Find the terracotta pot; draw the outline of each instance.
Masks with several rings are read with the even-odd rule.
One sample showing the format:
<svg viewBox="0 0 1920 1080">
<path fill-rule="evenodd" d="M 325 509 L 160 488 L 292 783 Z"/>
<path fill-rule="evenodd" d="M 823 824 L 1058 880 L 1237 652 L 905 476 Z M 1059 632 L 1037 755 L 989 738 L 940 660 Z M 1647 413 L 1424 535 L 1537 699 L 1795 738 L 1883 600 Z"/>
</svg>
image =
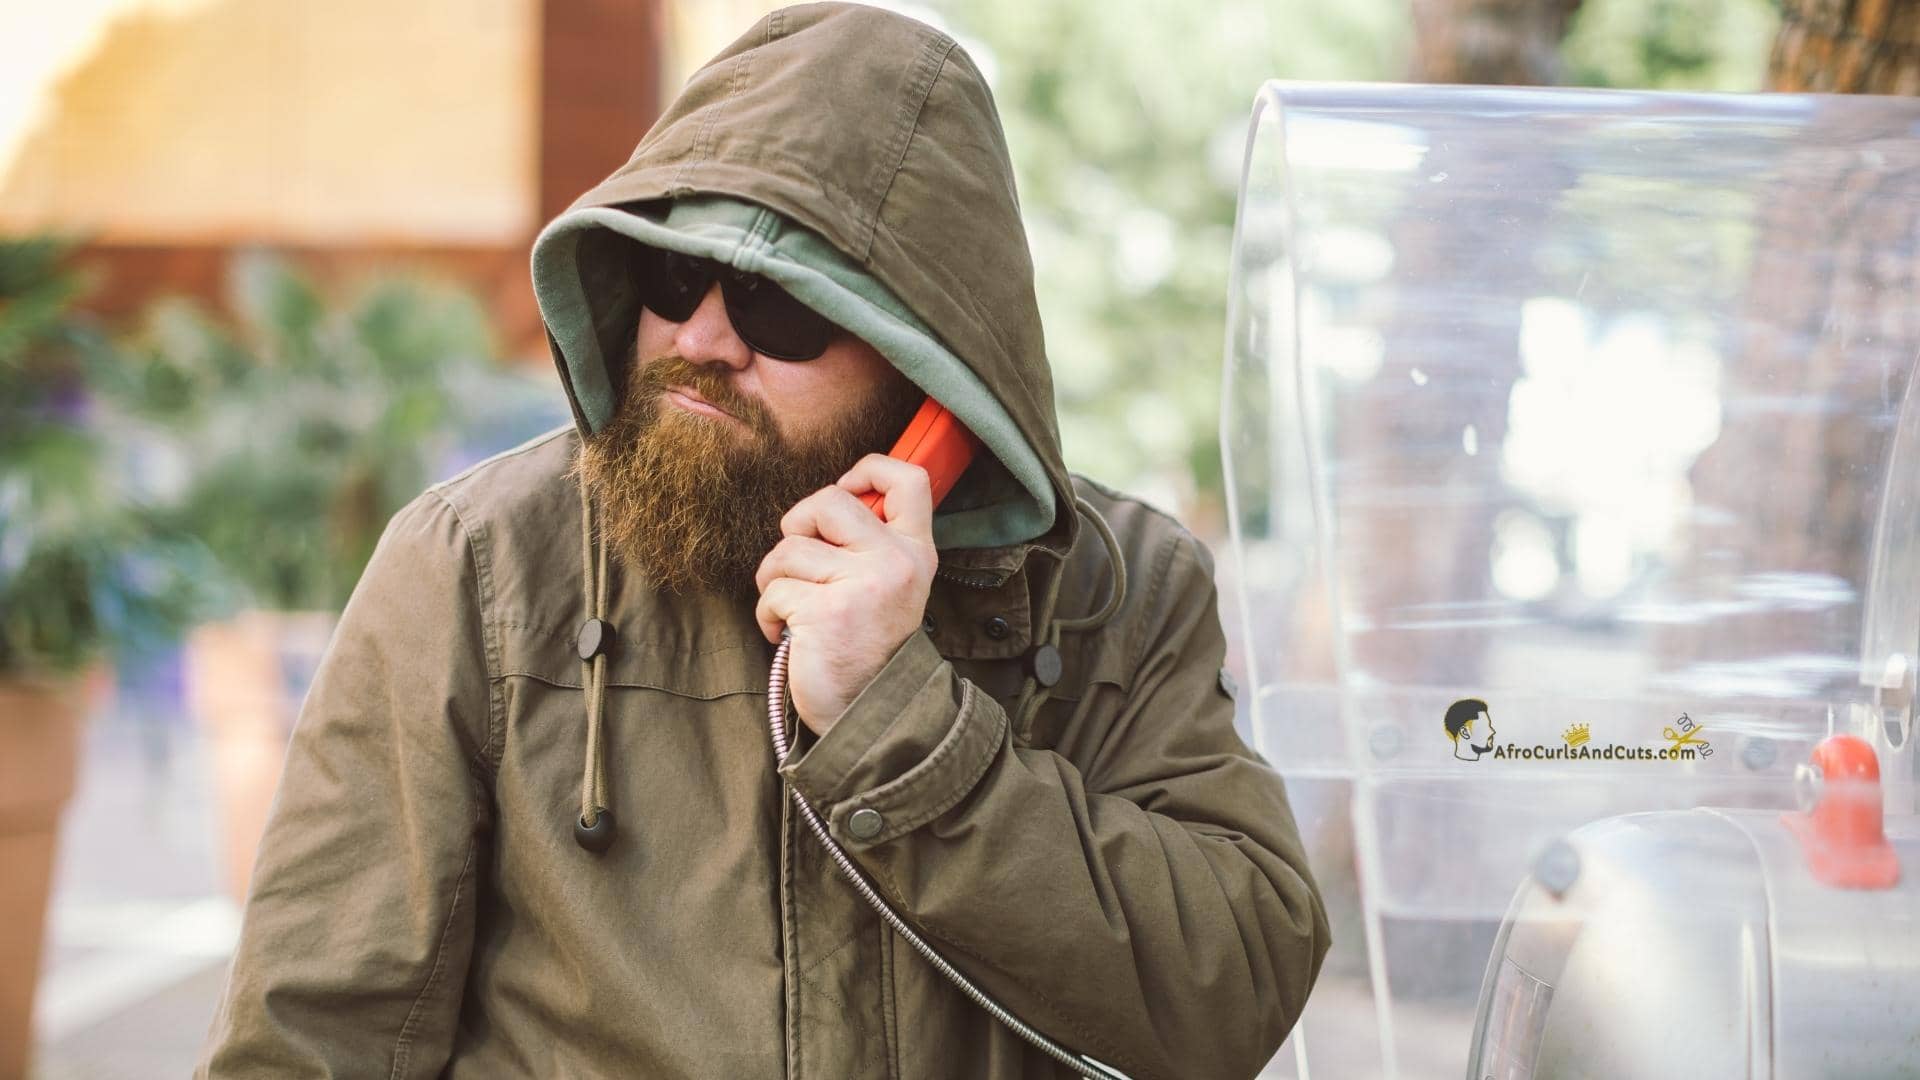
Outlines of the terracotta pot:
<svg viewBox="0 0 1920 1080">
<path fill-rule="evenodd" d="M 104 682 L 97 673 L 49 681 L 0 675 L 0 869 L 0 984 L 0 1079 L 25 1076 L 32 1038 L 32 1010 L 62 810 L 74 790 L 83 729 L 89 705 Z"/>
<path fill-rule="evenodd" d="M 244 905 L 255 857 L 283 765 L 287 743 L 302 700 L 337 621 L 334 613 L 249 611 L 224 622 L 200 626 L 190 636 L 185 654 L 187 702 L 209 746 L 222 825 L 226 888 L 236 904 Z"/>
</svg>

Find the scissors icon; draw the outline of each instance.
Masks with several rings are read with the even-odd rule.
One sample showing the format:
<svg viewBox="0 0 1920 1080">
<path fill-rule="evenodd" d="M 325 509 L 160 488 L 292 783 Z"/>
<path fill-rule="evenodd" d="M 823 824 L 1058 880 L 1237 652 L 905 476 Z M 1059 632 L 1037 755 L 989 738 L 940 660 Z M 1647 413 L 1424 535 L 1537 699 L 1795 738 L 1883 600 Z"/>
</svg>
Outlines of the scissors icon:
<svg viewBox="0 0 1920 1080">
<path fill-rule="evenodd" d="M 1700 737 L 1704 730 L 1704 725 L 1697 725 L 1686 732 L 1678 732 L 1672 727 L 1665 727 L 1662 734 L 1670 743 L 1671 748 L 1677 749 L 1684 746 L 1695 746 L 1704 747 L 1707 743 Z"/>
</svg>

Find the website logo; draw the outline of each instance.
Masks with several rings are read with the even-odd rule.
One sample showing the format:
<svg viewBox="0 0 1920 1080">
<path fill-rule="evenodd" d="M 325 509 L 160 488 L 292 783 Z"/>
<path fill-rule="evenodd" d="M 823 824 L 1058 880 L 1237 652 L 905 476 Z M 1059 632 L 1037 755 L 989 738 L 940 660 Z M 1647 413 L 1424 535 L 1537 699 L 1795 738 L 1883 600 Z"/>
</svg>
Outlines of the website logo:
<svg viewBox="0 0 1920 1080">
<path fill-rule="evenodd" d="M 1560 745 L 1499 742 L 1488 704 L 1477 697 L 1452 702 L 1443 717 L 1443 728 L 1454 758 L 1472 763 L 1488 756 L 1496 760 L 1625 762 L 1630 761 L 1699 761 L 1712 755 L 1712 747 L 1705 737 L 1706 727 L 1683 712 L 1675 722 L 1660 729 L 1664 744 L 1595 743 L 1591 725 L 1583 720 L 1570 723 L 1560 734 Z"/>
<path fill-rule="evenodd" d="M 1465 761 L 1475 761 L 1492 750 L 1494 745 L 1495 728 L 1486 703 L 1479 699 L 1470 698 L 1456 701 L 1448 708 L 1443 721 L 1445 733 L 1453 745 L 1453 757 Z"/>
</svg>

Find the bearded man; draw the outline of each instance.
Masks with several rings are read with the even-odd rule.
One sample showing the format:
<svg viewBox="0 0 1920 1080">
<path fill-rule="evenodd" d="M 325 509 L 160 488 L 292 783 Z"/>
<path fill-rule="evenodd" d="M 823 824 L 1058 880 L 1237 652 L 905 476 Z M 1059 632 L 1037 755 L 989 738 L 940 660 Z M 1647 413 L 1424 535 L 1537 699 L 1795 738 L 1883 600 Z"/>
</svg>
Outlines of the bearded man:
<svg viewBox="0 0 1920 1080">
<path fill-rule="evenodd" d="M 981 73 L 947 35 L 875 9 L 828 3 L 775 11 L 698 72 L 624 165 L 545 229 L 534 246 L 535 287 L 575 423 L 434 486 L 394 516 L 345 612 L 300 715 L 256 871 L 235 961 L 200 1076 L 1042 1077 L 1078 1071 L 979 1007 L 843 876 L 850 869 L 950 966 L 1046 1038 L 1135 1078 L 1252 1076 L 1298 1018 L 1329 942 L 1326 919 L 1278 776 L 1236 737 L 1209 554 L 1173 519 L 1064 468 L 1026 243 L 1001 127 Z M 929 395 L 979 438 L 980 452 L 936 512 L 926 471 L 882 455 Z M 848 867 L 803 827 L 793 794 L 818 811 Z M 801 730 L 782 761 L 770 742 L 770 707 Z M 769 661 L 790 634 L 786 685 L 770 704 Z"/>
</svg>

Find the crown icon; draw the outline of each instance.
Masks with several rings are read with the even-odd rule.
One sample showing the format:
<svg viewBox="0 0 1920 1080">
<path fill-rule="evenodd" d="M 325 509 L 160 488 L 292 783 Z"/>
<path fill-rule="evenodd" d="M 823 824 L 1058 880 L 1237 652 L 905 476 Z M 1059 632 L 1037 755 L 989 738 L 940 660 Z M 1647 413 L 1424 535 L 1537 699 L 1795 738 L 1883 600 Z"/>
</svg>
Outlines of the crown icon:
<svg viewBox="0 0 1920 1080">
<path fill-rule="evenodd" d="M 1567 728 L 1563 735 L 1563 739 L 1569 747 L 1576 747 L 1587 743 L 1590 738 L 1590 732 L 1589 725 L 1585 723 L 1576 723 Z"/>
</svg>

